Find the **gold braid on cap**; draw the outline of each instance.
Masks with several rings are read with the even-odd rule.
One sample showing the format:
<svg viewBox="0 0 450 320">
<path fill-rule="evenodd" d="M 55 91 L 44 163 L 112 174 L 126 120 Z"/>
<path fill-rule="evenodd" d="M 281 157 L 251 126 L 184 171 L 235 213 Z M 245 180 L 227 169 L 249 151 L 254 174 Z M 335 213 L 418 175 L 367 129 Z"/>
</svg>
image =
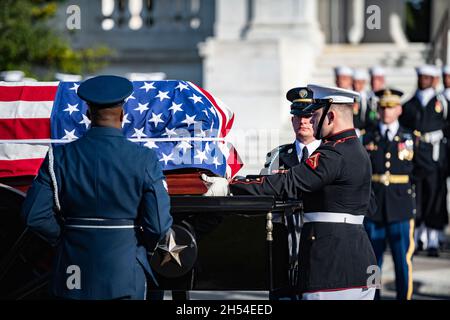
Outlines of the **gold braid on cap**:
<svg viewBox="0 0 450 320">
<path fill-rule="evenodd" d="M 380 107 L 394 107 L 401 104 L 401 101 L 399 96 L 397 95 L 392 94 L 392 93 L 390 90 L 386 90 L 383 96 L 381 96 L 379 103 Z"/>
<path fill-rule="evenodd" d="M 313 99 L 303 98 L 299 98 L 301 99 L 296 99 L 292 101 L 294 103 L 299 102 L 308 103 L 312 103 L 313 101 Z"/>
</svg>

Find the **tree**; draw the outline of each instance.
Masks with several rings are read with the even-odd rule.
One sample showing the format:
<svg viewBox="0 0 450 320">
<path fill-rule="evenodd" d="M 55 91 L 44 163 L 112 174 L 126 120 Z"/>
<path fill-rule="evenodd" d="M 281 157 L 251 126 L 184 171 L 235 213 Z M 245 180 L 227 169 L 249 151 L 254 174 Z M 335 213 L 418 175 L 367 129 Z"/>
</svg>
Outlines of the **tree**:
<svg viewBox="0 0 450 320">
<path fill-rule="evenodd" d="M 12 70 L 19 69 L 25 72 L 27 76 L 37 77 L 41 80 L 47 80 L 52 78 L 55 71 L 80 74 L 92 73 L 106 65 L 106 59 L 113 53 L 106 47 L 100 47 L 77 50 L 73 50 L 68 42 L 50 24 L 56 13 L 59 4 L 65 0 L 0 0 L 0 70 Z"/>
</svg>

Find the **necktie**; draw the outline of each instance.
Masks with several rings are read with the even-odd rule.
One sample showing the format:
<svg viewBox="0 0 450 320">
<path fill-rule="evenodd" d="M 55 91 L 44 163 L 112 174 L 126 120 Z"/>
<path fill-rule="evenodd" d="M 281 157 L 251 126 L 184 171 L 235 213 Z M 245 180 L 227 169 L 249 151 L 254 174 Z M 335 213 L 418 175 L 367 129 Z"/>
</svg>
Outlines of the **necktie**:
<svg viewBox="0 0 450 320">
<path fill-rule="evenodd" d="M 309 154 L 308 150 L 306 146 L 304 146 L 302 150 L 302 154 L 301 161 L 302 162 L 306 161 L 307 158 L 308 160 Z"/>
<path fill-rule="evenodd" d="M 388 129 L 386 129 L 384 137 L 386 141 L 390 141 L 389 136 L 390 130 Z"/>
</svg>

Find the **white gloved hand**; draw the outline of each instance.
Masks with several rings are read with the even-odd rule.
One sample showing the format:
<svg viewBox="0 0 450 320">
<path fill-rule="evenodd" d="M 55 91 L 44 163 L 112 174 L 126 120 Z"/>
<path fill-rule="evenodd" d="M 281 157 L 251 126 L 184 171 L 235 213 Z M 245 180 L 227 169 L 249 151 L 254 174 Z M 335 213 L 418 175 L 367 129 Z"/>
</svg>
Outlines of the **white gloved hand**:
<svg viewBox="0 0 450 320">
<path fill-rule="evenodd" d="M 207 196 L 226 196 L 229 194 L 228 181 L 226 178 L 218 177 L 210 177 L 202 173 L 201 177 L 208 185 L 208 191 L 202 195 Z"/>
</svg>

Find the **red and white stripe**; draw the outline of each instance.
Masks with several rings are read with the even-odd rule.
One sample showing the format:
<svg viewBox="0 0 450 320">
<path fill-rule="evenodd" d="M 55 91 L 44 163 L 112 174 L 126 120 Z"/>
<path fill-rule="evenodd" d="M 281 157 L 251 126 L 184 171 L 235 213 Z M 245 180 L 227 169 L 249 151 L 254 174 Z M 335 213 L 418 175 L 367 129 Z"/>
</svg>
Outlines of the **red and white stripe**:
<svg viewBox="0 0 450 320">
<path fill-rule="evenodd" d="M 50 118 L 54 100 L 58 86 L 58 82 L 0 82 L 0 140 L 50 139 Z M 12 143 L 4 144 L 0 144 L 0 178 L 28 175 L 36 175 L 48 149 L 48 146 L 29 144 L 16 144 Z"/>
<path fill-rule="evenodd" d="M 228 106 L 219 99 L 213 97 L 210 93 L 203 89 L 190 82 L 189 83 L 193 88 L 213 105 L 219 119 L 219 137 L 225 138 L 231 128 L 233 124 L 234 118 L 234 114 L 232 110 L 228 108 Z M 237 151 L 230 143 L 225 142 L 219 146 L 222 152 L 227 160 L 227 165 L 226 176 L 230 178 L 235 176 L 238 171 L 242 168 L 243 164 Z"/>
<path fill-rule="evenodd" d="M 230 108 L 226 105 L 219 99 L 213 97 L 210 93 L 203 89 L 190 82 L 188 82 L 191 87 L 196 90 L 199 94 L 210 102 L 213 106 L 218 116 L 219 120 L 219 137 L 226 137 L 226 136 L 231 128 L 234 120 L 234 114 Z"/>
</svg>

